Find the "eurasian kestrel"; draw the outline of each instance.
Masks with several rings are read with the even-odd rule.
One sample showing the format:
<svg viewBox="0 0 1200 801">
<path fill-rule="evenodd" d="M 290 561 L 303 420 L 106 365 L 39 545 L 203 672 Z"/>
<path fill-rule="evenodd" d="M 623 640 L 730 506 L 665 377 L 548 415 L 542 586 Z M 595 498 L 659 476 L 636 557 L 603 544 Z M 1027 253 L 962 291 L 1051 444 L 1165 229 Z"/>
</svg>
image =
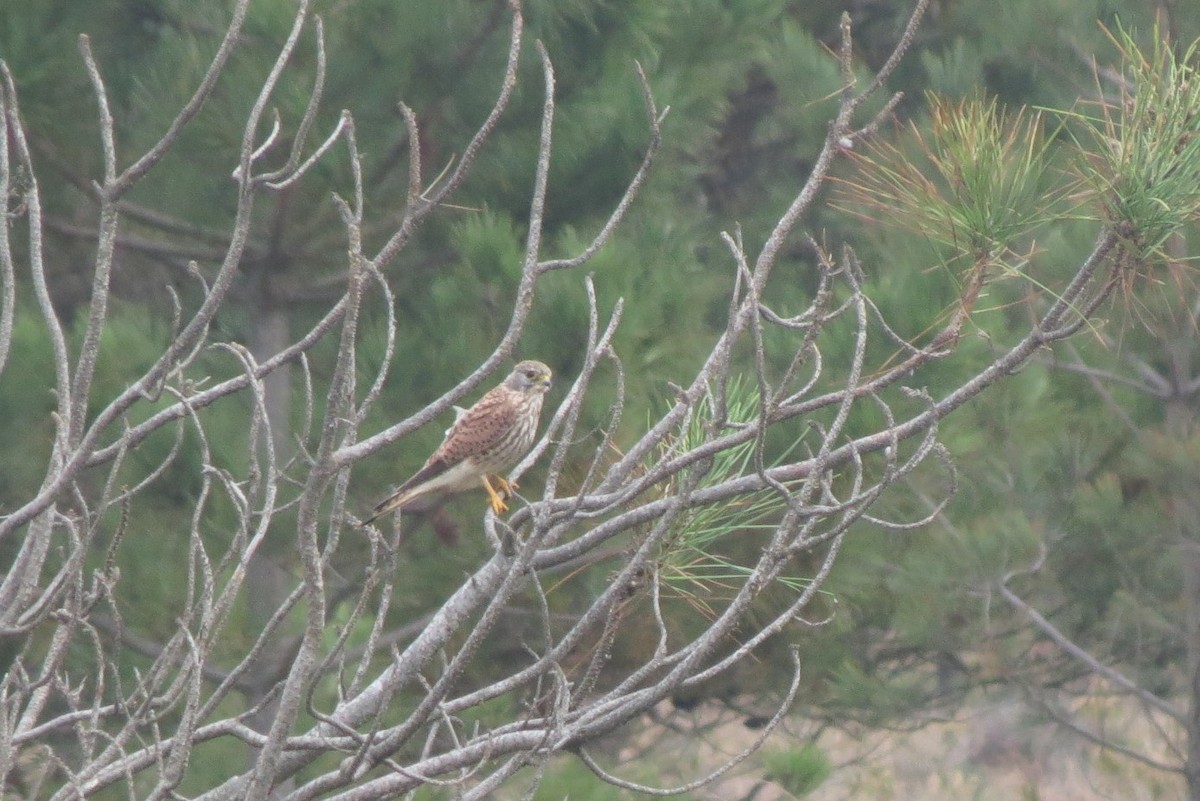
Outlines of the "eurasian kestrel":
<svg viewBox="0 0 1200 801">
<path fill-rule="evenodd" d="M 441 444 L 419 471 L 397 488 L 395 492 L 375 507 L 368 523 L 394 510 L 405 508 L 414 499 L 432 493 L 454 493 L 482 486 L 488 493 L 492 508 L 498 514 L 508 509 L 496 487 L 507 496 L 515 486 L 497 474 L 514 466 L 533 444 L 544 395 L 551 385 L 551 369 L 541 361 L 521 361 L 502 383 L 488 392 L 474 405 L 460 414 Z M 496 488 L 488 479 L 494 477 Z"/>
</svg>

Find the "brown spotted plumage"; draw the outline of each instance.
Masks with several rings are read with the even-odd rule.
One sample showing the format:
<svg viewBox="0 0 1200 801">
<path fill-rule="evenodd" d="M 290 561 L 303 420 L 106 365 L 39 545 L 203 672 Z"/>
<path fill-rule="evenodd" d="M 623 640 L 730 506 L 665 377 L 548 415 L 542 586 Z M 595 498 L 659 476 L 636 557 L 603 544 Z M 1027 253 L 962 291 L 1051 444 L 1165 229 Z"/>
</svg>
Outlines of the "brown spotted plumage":
<svg viewBox="0 0 1200 801">
<path fill-rule="evenodd" d="M 374 509 L 368 523 L 389 512 L 404 508 L 416 499 L 431 493 L 451 493 L 482 487 L 488 492 L 490 503 L 497 514 L 506 511 L 507 506 L 497 489 L 509 495 L 513 486 L 496 474 L 506 471 L 518 462 L 534 443 L 543 397 L 551 385 L 551 370 L 539 361 L 521 361 L 505 380 L 459 416 L 447 433 L 444 441 L 421 469 Z M 495 487 L 488 477 L 494 477 Z"/>
</svg>

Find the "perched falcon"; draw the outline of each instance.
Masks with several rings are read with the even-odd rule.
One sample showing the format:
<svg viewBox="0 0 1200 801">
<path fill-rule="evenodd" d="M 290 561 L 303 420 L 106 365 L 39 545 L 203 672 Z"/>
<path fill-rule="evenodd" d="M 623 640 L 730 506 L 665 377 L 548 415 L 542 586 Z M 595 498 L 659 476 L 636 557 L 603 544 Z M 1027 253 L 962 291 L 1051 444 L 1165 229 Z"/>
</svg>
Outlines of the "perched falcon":
<svg viewBox="0 0 1200 801">
<path fill-rule="evenodd" d="M 482 486 L 488 493 L 492 508 L 498 514 L 508 510 L 501 493 L 509 496 L 515 486 L 496 474 L 512 468 L 534 443 L 544 395 L 551 386 L 551 369 L 541 361 L 521 361 L 506 379 L 466 411 L 461 411 L 442 443 L 419 471 L 397 488 L 395 492 L 375 507 L 368 523 L 394 510 L 402 509 L 415 499 L 430 493 L 454 493 Z"/>
</svg>

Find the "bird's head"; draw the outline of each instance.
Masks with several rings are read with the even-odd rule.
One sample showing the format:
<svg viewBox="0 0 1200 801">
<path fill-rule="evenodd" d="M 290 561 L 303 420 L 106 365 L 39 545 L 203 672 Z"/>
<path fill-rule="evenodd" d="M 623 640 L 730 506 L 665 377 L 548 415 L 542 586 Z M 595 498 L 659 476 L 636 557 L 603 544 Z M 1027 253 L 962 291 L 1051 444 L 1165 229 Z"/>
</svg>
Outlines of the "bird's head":
<svg viewBox="0 0 1200 801">
<path fill-rule="evenodd" d="M 552 372 L 546 364 L 535 360 L 526 360 L 517 364 L 505 383 L 512 389 L 524 392 L 531 392 L 544 393 L 552 387 Z"/>
</svg>

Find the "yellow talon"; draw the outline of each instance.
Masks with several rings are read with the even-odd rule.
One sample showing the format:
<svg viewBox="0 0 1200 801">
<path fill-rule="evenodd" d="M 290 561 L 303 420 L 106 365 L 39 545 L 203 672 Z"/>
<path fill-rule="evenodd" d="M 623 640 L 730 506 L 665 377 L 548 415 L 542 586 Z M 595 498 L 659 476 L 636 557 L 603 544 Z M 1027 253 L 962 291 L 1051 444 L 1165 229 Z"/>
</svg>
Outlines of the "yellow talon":
<svg viewBox="0 0 1200 801">
<path fill-rule="evenodd" d="M 493 487 L 486 474 L 482 479 L 483 485 L 489 496 L 490 505 L 496 514 L 501 514 L 507 511 L 508 507 L 503 498 Z M 496 479 L 501 488 L 504 493 L 511 496 L 511 488 L 517 486 L 508 482 L 501 478 L 497 477 Z"/>
</svg>

